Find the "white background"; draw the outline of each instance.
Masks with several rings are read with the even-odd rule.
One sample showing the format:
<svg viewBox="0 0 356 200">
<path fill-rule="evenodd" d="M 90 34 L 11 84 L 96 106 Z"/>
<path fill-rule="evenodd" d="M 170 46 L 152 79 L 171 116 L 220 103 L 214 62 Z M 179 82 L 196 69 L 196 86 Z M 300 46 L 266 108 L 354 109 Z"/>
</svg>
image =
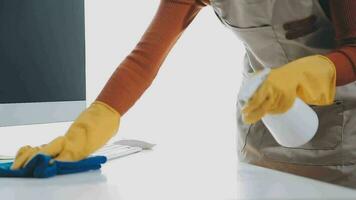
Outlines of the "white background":
<svg viewBox="0 0 356 200">
<path fill-rule="evenodd" d="M 208 6 L 202 10 L 180 38 L 167 57 L 152 85 L 130 110 L 123 116 L 118 134 L 114 139 L 127 138 L 143 140 L 157 144 L 155 150 L 149 154 L 144 163 L 140 162 L 140 172 L 129 171 L 131 166 L 116 170 L 129 170 L 123 174 L 128 174 L 125 178 L 129 181 L 129 174 L 135 173 L 143 178 L 150 178 L 151 185 L 170 184 L 176 183 L 178 187 L 162 189 L 162 197 L 179 191 L 175 197 L 194 197 L 199 198 L 203 194 L 215 199 L 236 198 L 236 168 L 237 162 L 236 145 L 236 122 L 235 115 L 236 99 L 241 76 L 242 60 L 244 51 L 238 39 L 228 30 L 223 26 L 215 15 L 212 8 Z M 87 99 L 88 105 L 95 99 L 112 73 L 121 61 L 127 56 L 137 43 L 154 16 L 160 1 L 156 0 L 143 1 L 139 0 L 124 1 L 120 0 L 86 0 L 86 51 Z M 56 136 L 64 134 L 70 123 L 57 123 L 0 128 L 1 137 L 0 154 L 13 154 L 16 149 L 25 144 L 38 145 L 48 142 Z M 124 197 L 133 196 L 134 188 L 121 183 L 120 195 Z M 144 173 L 144 168 L 162 166 L 160 173 L 148 175 Z M 143 195 L 151 191 L 140 190 Z M 110 169 L 110 173 L 116 173 L 115 169 Z M 110 174 L 106 175 L 110 180 Z M 173 178 L 169 177 L 174 174 Z"/>
</svg>

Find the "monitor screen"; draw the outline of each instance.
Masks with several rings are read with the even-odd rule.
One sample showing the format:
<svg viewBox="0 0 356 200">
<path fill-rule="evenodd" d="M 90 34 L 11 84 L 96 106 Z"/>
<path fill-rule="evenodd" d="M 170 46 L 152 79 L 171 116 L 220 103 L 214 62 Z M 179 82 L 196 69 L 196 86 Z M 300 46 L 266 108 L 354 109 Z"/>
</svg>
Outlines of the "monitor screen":
<svg viewBox="0 0 356 200">
<path fill-rule="evenodd" d="M 86 96 L 85 89 L 85 36 L 84 9 L 84 0 L 0 0 L 0 111 L 8 111 L 15 121 L 21 106 L 29 107 L 39 106 L 37 112 L 42 112 L 47 120 L 36 120 L 26 123 L 38 123 L 54 121 L 64 121 L 72 119 L 84 107 L 81 102 L 85 101 Z M 63 109 L 63 112 L 70 112 L 65 109 L 74 110 L 74 113 L 65 116 L 65 114 L 59 119 L 54 119 L 51 115 L 58 114 L 59 110 L 49 111 L 47 107 L 59 106 L 53 109 Z M 13 123 L 9 122 L 4 122 L 9 115 L 4 116 L 0 113 L 0 125 L 13 124 L 27 124 L 24 122 Z M 23 112 L 34 112 L 36 109 L 31 108 L 27 111 L 25 107 Z M 41 105 L 37 103 L 52 103 L 53 104 Z M 26 113 L 31 116 L 36 114 Z M 69 103 L 65 107 L 64 103 Z M 17 106 L 11 108 L 8 106 Z M 12 114 L 12 111 L 18 110 Z"/>
</svg>

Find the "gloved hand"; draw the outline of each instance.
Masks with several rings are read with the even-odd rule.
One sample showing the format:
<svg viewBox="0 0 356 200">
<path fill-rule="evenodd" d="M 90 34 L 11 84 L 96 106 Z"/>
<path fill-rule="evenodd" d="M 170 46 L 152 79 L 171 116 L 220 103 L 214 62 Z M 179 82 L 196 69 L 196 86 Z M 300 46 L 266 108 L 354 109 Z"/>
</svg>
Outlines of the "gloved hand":
<svg viewBox="0 0 356 200">
<path fill-rule="evenodd" d="M 78 161 L 85 158 L 107 143 L 107 141 L 115 135 L 118 130 L 120 122 L 120 114 L 110 106 L 100 101 L 94 101 L 87 109 L 83 111 L 71 125 L 64 136 L 61 136 L 56 138 L 48 144 L 37 147 L 25 146 L 19 149 L 14 162 L 11 167 L 12 171 L 18 169 L 24 166 L 36 155 L 40 153 L 51 157 L 58 161 Z"/>
<path fill-rule="evenodd" d="M 328 105 L 333 103 L 336 90 L 336 70 L 334 64 L 327 57 L 320 55 L 314 55 L 298 59 L 278 68 L 273 68 L 267 77 L 251 98 L 249 100 L 242 108 L 242 117 L 244 122 L 248 124 L 254 123 L 261 119 L 266 114 L 278 114 L 283 113 L 292 107 L 294 101 L 297 96 L 302 99 L 305 103 L 313 105 Z"/>
</svg>

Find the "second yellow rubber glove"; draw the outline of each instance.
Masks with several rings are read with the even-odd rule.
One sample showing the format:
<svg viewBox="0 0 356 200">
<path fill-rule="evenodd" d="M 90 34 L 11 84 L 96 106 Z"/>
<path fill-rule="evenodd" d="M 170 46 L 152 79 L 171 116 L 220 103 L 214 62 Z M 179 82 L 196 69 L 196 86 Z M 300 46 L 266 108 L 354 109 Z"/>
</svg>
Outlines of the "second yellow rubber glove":
<svg viewBox="0 0 356 200">
<path fill-rule="evenodd" d="M 266 114 L 278 114 L 286 112 L 293 105 L 294 101 L 297 96 L 302 99 L 306 103 L 312 105 L 328 105 L 333 103 L 336 90 L 336 70 L 334 64 L 327 57 L 320 55 L 314 55 L 312 56 L 304 57 L 291 62 L 281 67 L 272 69 L 266 79 L 242 109 L 243 121 L 248 124 L 254 123 L 261 119 Z"/>
<path fill-rule="evenodd" d="M 14 169 L 19 169 L 25 165 L 38 153 L 46 154 L 52 157 L 56 160 L 63 161 L 77 161 L 85 158 L 106 144 L 108 140 L 116 134 L 118 130 L 120 122 L 120 114 L 108 105 L 99 101 L 94 101 L 87 109 L 83 111 L 71 125 L 65 135 L 58 137 L 48 144 L 37 147 L 25 146 L 18 151 L 14 162 L 11 168 Z"/>
</svg>

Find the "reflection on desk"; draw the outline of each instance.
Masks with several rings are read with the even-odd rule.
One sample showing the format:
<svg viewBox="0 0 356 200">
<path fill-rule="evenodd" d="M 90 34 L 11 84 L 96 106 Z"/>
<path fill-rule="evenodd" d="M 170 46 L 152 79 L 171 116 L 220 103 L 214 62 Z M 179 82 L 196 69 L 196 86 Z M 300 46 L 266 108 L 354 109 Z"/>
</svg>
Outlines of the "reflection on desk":
<svg viewBox="0 0 356 200">
<path fill-rule="evenodd" d="M 116 186 L 109 186 L 107 183 L 107 178 L 99 171 L 92 171 L 92 172 L 69 175 L 59 176 L 47 179 L 19 178 L 0 178 L 0 192 L 1 196 L 8 200 L 11 199 L 20 199 L 35 200 L 42 199 L 47 200 L 54 199 L 52 200 L 67 199 L 85 200 L 96 199 L 104 199 L 108 200 L 115 199 L 119 200 L 121 199 L 118 193 Z"/>
</svg>

